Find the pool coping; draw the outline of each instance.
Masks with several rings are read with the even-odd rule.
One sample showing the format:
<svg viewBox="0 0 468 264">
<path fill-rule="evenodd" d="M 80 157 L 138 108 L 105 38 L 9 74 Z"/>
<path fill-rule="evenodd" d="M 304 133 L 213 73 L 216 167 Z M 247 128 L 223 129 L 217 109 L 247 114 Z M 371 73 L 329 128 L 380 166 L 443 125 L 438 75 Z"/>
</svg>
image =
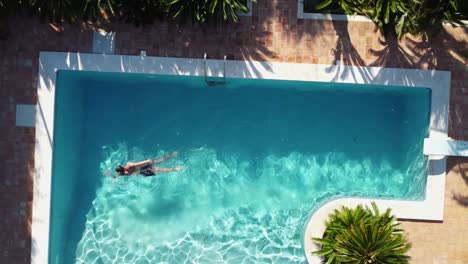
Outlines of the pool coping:
<svg viewBox="0 0 468 264">
<path fill-rule="evenodd" d="M 38 264 L 48 263 L 50 210 L 54 112 L 56 72 L 62 70 L 117 72 L 204 76 L 205 70 L 203 59 L 194 59 L 159 57 L 111 55 L 82 53 L 48 52 L 41 52 L 39 56 L 39 68 L 38 99 L 35 124 L 36 128 L 35 163 L 32 221 L 31 237 L 33 241 L 31 251 L 31 263 Z M 303 64 L 276 62 L 242 61 L 227 61 L 225 65 L 227 78 L 254 78 L 346 83 L 392 85 L 414 87 L 426 87 L 432 89 L 430 128 L 430 137 L 447 138 L 448 124 L 448 112 L 450 89 L 450 72 L 445 71 L 352 66 L 343 65 Z M 419 209 L 415 210 L 403 210 L 411 204 L 400 204 L 403 209 L 399 209 L 398 204 L 391 203 L 387 200 L 376 200 L 379 206 L 398 206 L 393 210 L 399 218 L 405 218 L 427 220 L 441 219 L 443 215 L 443 209 L 445 178 L 445 159 L 434 159 L 440 161 L 434 163 L 431 158 L 429 172 L 441 172 L 436 175 L 429 174 L 426 189 L 426 200 L 409 202 Z M 222 76 L 224 62 L 220 60 L 207 60 L 207 76 Z M 312 215 L 311 220 L 324 218 L 317 218 L 324 210 L 335 204 L 348 204 L 352 205 L 357 202 L 355 198 L 346 198 L 329 202 L 319 209 Z M 427 200 L 433 201 L 438 206 L 435 210 L 427 209 Z M 402 210 L 406 212 L 402 217 L 397 213 Z M 306 254 L 309 261 L 314 261 L 309 259 L 310 254 Z M 313 230 L 320 228 L 314 226 Z M 439 170 L 443 166 L 443 172 Z M 370 201 L 366 199 L 360 201 Z"/>
<path fill-rule="evenodd" d="M 321 238 L 326 230 L 325 222 L 328 220 L 330 214 L 343 207 L 353 208 L 360 204 L 371 208 L 371 203 L 374 201 L 381 212 L 389 208 L 391 209 L 393 214 L 399 219 L 413 220 L 436 221 L 442 221 L 444 212 L 445 186 L 446 164 L 446 158 L 439 156 L 430 156 L 429 160 L 428 175 L 425 192 L 425 200 L 417 201 L 392 200 L 357 198 L 341 198 L 330 201 L 324 204 L 317 210 L 313 214 L 307 224 L 304 236 L 304 248 L 307 259 L 309 263 L 321 263 L 321 258 L 311 254 L 311 252 L 321 249 L 311 240 L 312 237 Z"/>
</svg>

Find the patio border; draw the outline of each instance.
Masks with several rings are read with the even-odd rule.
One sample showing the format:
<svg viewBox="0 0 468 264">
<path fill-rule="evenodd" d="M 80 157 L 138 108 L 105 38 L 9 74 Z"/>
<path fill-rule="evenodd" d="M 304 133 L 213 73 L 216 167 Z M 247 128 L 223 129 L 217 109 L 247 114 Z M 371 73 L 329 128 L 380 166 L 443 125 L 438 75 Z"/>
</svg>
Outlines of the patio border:
<svg viewBox="0 0 468 264">
<path fill-rule="evenodd" d="M 49 227 L 50 216 L 52 157 L 56 71 L 61 70 L 78 70 L 112 72 L 120 72 L 204 76 L 204 59 L 169 58 L 75 53 L 49 52 L 41 52 L 39 58 L 39 74 L 38 97 L 36 116 L 36 136 L 32 233 L 31 263 L 38 264 L 48 263 Z M 430 70 L 396 69 L 390 68 L 347 66 L 343 65 L 299 64 L 291 63 L 247 61 L 227 61 L 226 66 L 227 78 L 256 78 L 348 83 L 391 85 L 414 87 L 427 87 L 432 89 L 430 128 L 430 137 L 446 138 L 448 127 L 448 113 L 450 86 L 450 72 Z M 224 61 L 219 60 L 208 60 L 207 65 L 207 72 L 209 76 L 221 76 Z M 442 174 L 437 179 L 443 185 L 445 181 L 445 165 Z M 408 217 L 418 218 L 419 212 L 415 211 L 408 211 Z M 432 186 L 432 181 L 429 177 L 427 190 Z M 443 194 L 442 198 L 429 196 L 443 203 Z M 432 217 L 439 217 L 439 211 Z M 431 214 L 430 210 L 425 213 Z"/>
</svg>

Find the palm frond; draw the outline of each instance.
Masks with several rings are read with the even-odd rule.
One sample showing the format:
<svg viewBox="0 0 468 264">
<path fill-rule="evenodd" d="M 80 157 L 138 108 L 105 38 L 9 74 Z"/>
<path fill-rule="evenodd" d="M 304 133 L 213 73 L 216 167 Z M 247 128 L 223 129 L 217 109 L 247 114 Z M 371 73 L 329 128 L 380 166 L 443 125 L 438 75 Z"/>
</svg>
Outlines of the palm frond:
<svg viewBox="0 0 468 264">
<path fill-rule="evenodd" d="M 374 202 L 371 208 L 359 206 L 353 209 L 344 207 L 339 210 L 335 210 L 329 217 L 329 221 L 326 222 L 327 227 L 325 232 L 323 238 L 312 238 L 312 240 L 320 246 L 320 249 L 311 253 L 317 256 L 323 256 L 326 263 L 393 263 L 404 264 L 409 263 L 409 256 L 406 255 L 411 246 L 403 235 L 395 218 L 388 209 L 382 215 Z"/>
</svg>

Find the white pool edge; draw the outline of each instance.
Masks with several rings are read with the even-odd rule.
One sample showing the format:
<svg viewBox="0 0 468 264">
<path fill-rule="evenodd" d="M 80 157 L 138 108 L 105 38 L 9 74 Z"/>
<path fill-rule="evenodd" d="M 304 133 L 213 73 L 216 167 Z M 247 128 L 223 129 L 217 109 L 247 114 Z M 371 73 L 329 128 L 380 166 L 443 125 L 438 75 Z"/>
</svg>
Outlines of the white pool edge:
<svg viewBox="0 0 468 264">
<path fill-rule="evenodd" d="M 50 216 L 51 182 L 53 138 L 54 105 L 56 74 L 57 70 L 70 70 L 143 73 L 158 74 L 204 76 L 204 64 L 202 59 L 190 59 L 93 54 L 50 52 L 41 52 L 39 60 L 39 72 L 38 99 L 36 115 L 36 135 L 34 189 L 32 221 L 32 236 L 31 263 L 38 264 L 48 263 L 49 226 Z M 226 66 L 227 78 L 257 78 L 347 83 L 392 85 L 414 87 L 426 87 L 432 89 L 432 102 L 430 128 L 430 137 L 446 138 L 448 127 L 448 113 L 450 86 L 450 72 L 442 71 L 349 66 L 338 65 L 302 64 L 287 63 L 247 61 L 227 61 Z M 381 207 L 391 206 L 398 217 L 403 218 L 426 220 L 441 220 L 443 216 L 443 206 L 445 179 L 445 160 L 441 160 L 436 167 L 443 166 L 443 173 L 428 176 L 425 201 L 399 201 L 377 200 L 377 204 Z M 358 199 L 347 198 L 329 202 L 315 212 L 311 219 L 322 219 L 318 213 L 332 206 L 351 205 L 356 204 Z M 221 75 L 223 62 L 219 60 L 208 60 L 208 75 Z M 425 206 L 429 205 L 438 207 L 433 210 Z M 403 210 L 409 206 L 414 210 Z M 371 200 L 358 200 L 366 203 Z M 309 261 L 314 261 L 306 254 Z M 309 248 L 305 248 L 306 252 L 310 252 Z M 401 211 L 406 213 L 397 214 Z"/>
<path fill-rule="evenodd" d="M 375 202 L 380 211 L 384 211 L 389 207 L 395 216 L 399 219 L 434 221 L 442 221 L 444 212 L 445 183 L 446 165 L 446 158 L 435 158 L 430 157 L 429 162 L 428 175 L 425 193 L 425 199 L 421 201 L 387 200 L 379 199 L 345 198 L 341 198 L 330 201 L 326 203 L 313 213 L 306 227 L 304 238 L 304 248 L 307 259 L 309 263 L 321 263 L 321 258 L 310 254 L 320 248 L 310 239 L 314 237 L 322 238 L 326 228 L 325 222 L 328 220 L 328 216 L 336 209 L 340 209 L 342 206 L 353 208 L 360 204 L 371 207 L 371 203 Z"/>
</svg>

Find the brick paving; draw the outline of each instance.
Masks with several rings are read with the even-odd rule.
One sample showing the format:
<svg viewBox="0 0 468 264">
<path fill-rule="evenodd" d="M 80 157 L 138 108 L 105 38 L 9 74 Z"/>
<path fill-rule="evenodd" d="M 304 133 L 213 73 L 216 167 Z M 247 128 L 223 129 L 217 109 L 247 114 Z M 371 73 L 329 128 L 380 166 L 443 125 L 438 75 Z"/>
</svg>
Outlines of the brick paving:
<svg viewBox="0 0 468 264">
<path fill-rule="evenodd" d="M 454 158 L 450 158 L 446 168 L 449 170 L 446 179 L 445 210 L 443 223 L 419 222 L 411 221 L 403 222 L 403 227 L 408 233 L 409 238 L 413 245 L 413 247 L 410 252 L 412 259 L 411 263 L 443 264 L 448 263 L 455 263 L 457 264 L 468 263 L 468 164 L 467 159 Z"/>
<path fill-rule="evenodd" d="M 35 104 L 37 100 L 37 80 L 39 51 L 60 51 L 91 52 L 92 44 L 92 32 L 82 32 L 78 29 L 70 27 L 65 28 L 63 32 L 56 32 L 49 26 L 33 19 L 24 18 L 12 21 L 10 27 L 12 31 L 7 42 L 0 40 L 0 156 L 2 172 L 0 178 L 0 263 L 4 264 L 25 263 L 30 263 L 31 235 L 31 210 L 33 195 L 34 154 L 35 136 L 34 128 L 15 127 L 15 104 Z"/>
<path fill-rule="evenodd" d="M 228 59 L 274 61 L 305 63 L 334 64 L 337 59 L 349 65 L 446 70 L 452 73 L 449 126 L 449 135 L 455 139 L 468 140 L 468 59 L 461 54 L 468 51 L 468 28 L 447 28 L 436 37 L 405 37 L 401 42 L 391 41 L 387 43 L 371 23 L 315 20 L 300 20 L 296 18 L 297 0 L 259 0 L 254 6 L 252 17 L 242 17 L 239 24 L 220 24 L 203 27 L 189 24 L 181 26 L 171 23 L 159 22 L 152 26 L 140 28 L 122 24 L 103 24 L 103 28 L 116 31 L 116 54 L 139 54 L 139 50 L 146 50 L 148 56 L 166 56 L 202 58 L 206 51 L 209 58 L 221 58 L 226 54 Z M 54 27 L 32 18 L 18 18 L 10 22 L 10 35 L 8 41 L 0 41 L 0 156 L 2 172 L 0 179 L 0 263 L 30 263 L 31 229 L 31 204 L 33 197 L 34 144 L 34 128 L 15 128 L 15 104 L 36 103 L 37 73 L 39 51 L 92 52 L 92 32 L 90 28 L 73 26 Z M 411 251 L 412 263 L 468 263 L 468 158 L 449 158 L 447 168 L 449 172 L 447 178 L 444 223 L 411 222 L 402 222 L 414 246 Z"/>
</svg>

